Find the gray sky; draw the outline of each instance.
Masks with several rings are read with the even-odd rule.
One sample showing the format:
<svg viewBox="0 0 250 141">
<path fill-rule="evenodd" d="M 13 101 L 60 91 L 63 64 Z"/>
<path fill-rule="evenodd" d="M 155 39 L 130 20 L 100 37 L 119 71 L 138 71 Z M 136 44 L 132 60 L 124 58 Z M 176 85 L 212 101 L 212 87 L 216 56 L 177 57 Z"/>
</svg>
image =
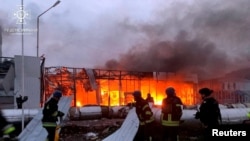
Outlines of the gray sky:
<svg viewBox="0 0 250 141">
<path fill-rule="evenodd" d="M 40 55 L 45 54 L 46 60 L 45 66 L 87 67 L 86 68 L 100 67 L 104 66 L 108 68 L 134 70 L 180 71 L 184 69 L 191 70 L 205 68 L 207 67 L 213 71 L 219 68 L 230 70 L 249 66 L 250 54 L 250 0 L 154 0 L 62 0 L 61 3 L 40 17 L 40 38 L 39 49 Z M 21 0 L 0 0 L 0 24 L 3 29 L 3 56 L 10 57 L 21 54 L 21 35 L 10 33 L 8 29 L 22 27 L 16 23 L 18 18 L 14 15 L 18 10 Z M 53 0 L 24 0 L 24 8 L 28 15 L 25 19 L 24 28 L 31 29 L 36 29 L 36 17 L 56 2 Z M 24 55 L 36 56 L 36 31 L 24 35 Z M 169 69 L 174 62 L 179 62 L 173 69 Z"/>
<path fill-rule="evenodd" d="M 134 33 L 124 30 L 123 23 L 126 22 L 131 22 L 131 24 L 148 23 L 153 20 L 155 11 L 160 3 L 166 4 L 161 0 L 156 3 L 151 0 L 126 1 L 124 0 L 76 0 L 72 1 L 66 0 L 62 0 L 60 4 L 50 10 L 42 16 L 40 18 L 39 50 L 40 54 L 44 54 L 47 59 L 46 65 L 61 65 L 79 67 L 92 67 L 98 64 L 102 64 L 106 60 L 118 56 L 120 53 L 125 51 L 142 38 L 140 33 Z M 18 10 L 22 0 L 0 0 L 0 22 L 4 30 L 3 49 L 3 56 L 12 56 L 16 54 L 21 54 L 21 35 L 6 33 L 8 29 L 18 28 L 22 27 L 16 23 L 17 17 L 13 16 Z M 54 4 L 55 0 L 23 0 L 25 12 L 26 12 L 30 15 L 25 18 L 26 23 L 23 28 L 36 29 L 36 20 L 37 16 Z M 24 43 L 25 47 L 24 51 L 25 55 L 36 56 L 36 32 L 31 33 L 33 34 L 24 35 Z"/>
</svg>

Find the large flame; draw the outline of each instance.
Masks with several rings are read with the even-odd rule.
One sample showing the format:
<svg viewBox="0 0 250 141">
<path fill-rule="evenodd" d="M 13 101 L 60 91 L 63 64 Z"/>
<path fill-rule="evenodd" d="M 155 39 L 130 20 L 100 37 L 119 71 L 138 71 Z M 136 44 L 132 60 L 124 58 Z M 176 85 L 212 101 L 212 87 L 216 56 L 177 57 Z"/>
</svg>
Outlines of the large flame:
<svg viewBox="0 0 250 141">
<path fill-rule="evenodd" d="M 170 86 L 175 88 L 177 96 L 179 96 L 185 105 L 192 105 L 196 103 L 195 84 L 193 83 L 182 81 L 177 81 L 173 79 L 164 80 L 160 80 L 152 78 L 138 79 L 118 79 L 120 80 L 102 78 L 104 79 L 96 79 L 98 87 L 94 91 L 91 87 L 89 80 L 83 77 L 81 79 L 77 79 L 77 77 L 72 77 L 72 74 L 64 68 L 62 72 L 51 75 L 46 75 L 47 80 L 45 84 L 45 92 L 47 92 L 47 99 L 53 91 L 53 89 L 59 85 L 62 89 L 64 95 L 69 95 L 73 94 L 75 96 L 71 106 L 73 106 L 94 105 L 109 105 L 114 106 L 121 105 L 125 105 L 134 101 L 132 94 L 134 90 L 140 90 L 142 93 L 142 97 L 146 99 L 148 92 L 154 99 L 156 105 L 161 105 L 162 101 L 166 96 L 165 89 Z M 85 75 L 78 72 L 78 76 Z"/>
</svg>

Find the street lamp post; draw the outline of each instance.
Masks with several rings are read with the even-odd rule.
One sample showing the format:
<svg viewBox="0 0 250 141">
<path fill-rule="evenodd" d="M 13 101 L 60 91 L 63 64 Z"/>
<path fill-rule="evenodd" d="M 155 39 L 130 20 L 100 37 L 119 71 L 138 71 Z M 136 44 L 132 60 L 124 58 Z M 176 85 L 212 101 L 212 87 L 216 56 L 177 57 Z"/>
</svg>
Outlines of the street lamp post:
<svg viewBox="0 0 250 141">
<path fill-rule="evenodd" d="M 39 57 L 39 18 L 48 11 L 59 4 L 60 2 L 60 0 L 57 1 L 49 8 L 45 11 L 39 15 L 38 14 L 37 21 L 37 57 Z"/>
</svg>

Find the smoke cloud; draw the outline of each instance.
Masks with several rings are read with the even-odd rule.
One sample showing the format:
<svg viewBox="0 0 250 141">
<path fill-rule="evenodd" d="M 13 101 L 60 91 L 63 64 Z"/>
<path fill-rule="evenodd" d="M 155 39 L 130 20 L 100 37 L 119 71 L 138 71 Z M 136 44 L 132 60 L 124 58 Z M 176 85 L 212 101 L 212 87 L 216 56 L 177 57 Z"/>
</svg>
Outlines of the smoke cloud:
<svg viewBox="0 0 250 141">
<path fill-rule="evenodd" d="M 147 1 L 143 0 L 134 1 L 112 0 L 101 3 L 97 0 L 85 2 L 75 0 L 74 2 L 68 1 L 63 1 L 40 19 L 40 55 L 45 54 L 46 60 L 45 66 L 58 66 L 114 69 L 124 70 L 143 71 L 182 72 L 201 74 L 204 77 L 213 77 L 222 75 L 225 73 L 248 67 L 250 58 L 250 0 L 179 0 L 151 0 Z M 3 35 L 3 56 L 10 56 L 21 52 L 21 36 L 10 36 L 6 31 Z M 26 0 L 26 8 L 33 16 L 25 27 L 32 28 L 36 28 L 36 16 L 43 12 L 49 5 L 44 2 L 37 2 Z M 29 36 L 24 35 L 25 55 L 30 55 L 32 56 L 36 54 L 36 32 Z M 0 20 L 3 31 L 13 25 L 13 19 L 7 18 L 9 14 L 13 14 L 13 11 L 5 11 L 2 4 L 0 7 Z M 15 10 L 16 3 L 9 5 Z"/>
<path fill-rule="evenodd" d="M 158 11 L 158 21 L 162 21 L 155 24 L 147 24 L 137 25 L 126 22 L 122 23 L 126 30 L 143 33 L 146 37 L 145 43 L 134 45 L 128 52 L 123 54 L 117 59 L 112 59 L 107 61 L 104 68 L 135 71 L 151 71 L 197 73 L 201 79 L 218 77 L 235 70 L 249 67 L 250 53 L 250 41 L 248 40 L 250 36 L 250 30 L 249 26 L 250 22 L 250 1 L 245 0 L 235 1 L 231 0 L 227 1 L 224 0 L 220 1 L 193 1 L 193 3 L 186 5 L 182 3 L 176 3 L 169 9 L 163 9 L 162 11 Z"/>
</svg>

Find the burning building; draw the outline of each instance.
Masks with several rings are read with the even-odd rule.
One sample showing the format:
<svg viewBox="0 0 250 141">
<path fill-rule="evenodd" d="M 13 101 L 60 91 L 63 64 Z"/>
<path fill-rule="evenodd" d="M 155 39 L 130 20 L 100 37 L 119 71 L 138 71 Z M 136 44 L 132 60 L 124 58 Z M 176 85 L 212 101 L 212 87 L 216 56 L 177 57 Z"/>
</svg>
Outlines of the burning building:
<svg viewBox="0 0 250 141">
<path fill-rule="evenodd" d="M 92 104 L 117 106 L 118 105 L 125 105 L 133 101 L 132 92 L 135 90 L 141 90 L 144 98 L 145 98 L 149 92 L 154 98 L 156 104 L 161 104 L 162 100 L 165 96 L 165 91 L 166 87 L 171 86 L 175 87 L 184 104 L 188 105 L 192 105 L 197 103 L 196 91 L 197 91 L 197 76 L 162 72 L 142 72 L 126 71 L 110 70 L 92 69 L 78 68 L 56 67 L 48 67 L 50 68 L 45 68 L 44 85 L 45 90 L 44 95 L 44 101 L 48 98 L 56 87 L 60 87 L 62 90 L 64 95 L 69 95 L 74 94 L 74 98 L 72 106 L 80 106 Z"/>
<path fill-rule="evenodd" d="M 214 97 L 218 99 L 221 104 L 244 103 L 248 103 L 250 100 L 250 89 L 249 91 L 250 80 L 239 77 L 226 76 L 222 78 L 205 80 L 198 82 L 198 76 L 194 74 L 187 74 L 163 72 L 147 72 L 125 71 L 114 70 L 96 69 L 77 68 L 61 67 L 49 67 L 45 68 L 44 77 L 44 84 L 43 82 L 44 90 L 43 99 L 42 103 L 49 97 L 55 88 L 61 87 L 64 95 L 75 95 L 71 105 L 73 106 L 96 105 L 109 105 L 113 106 L 124 105 L 133 102 L 132 92 L 135 90 L 141 90 L 144 98 L 145 98 L 149 92 L 154 98 L 156 104 L 160 105 L 165 95 L 165 91 L 166 87 L 171 86 L 175 87 L 178 95 L 179 95 L 185 105 L 194 105 L 200 103 L 200 97 L 197 93 L 199 88 L 204 87 L 208 87 L 214 90 Z"/>
</svg>

